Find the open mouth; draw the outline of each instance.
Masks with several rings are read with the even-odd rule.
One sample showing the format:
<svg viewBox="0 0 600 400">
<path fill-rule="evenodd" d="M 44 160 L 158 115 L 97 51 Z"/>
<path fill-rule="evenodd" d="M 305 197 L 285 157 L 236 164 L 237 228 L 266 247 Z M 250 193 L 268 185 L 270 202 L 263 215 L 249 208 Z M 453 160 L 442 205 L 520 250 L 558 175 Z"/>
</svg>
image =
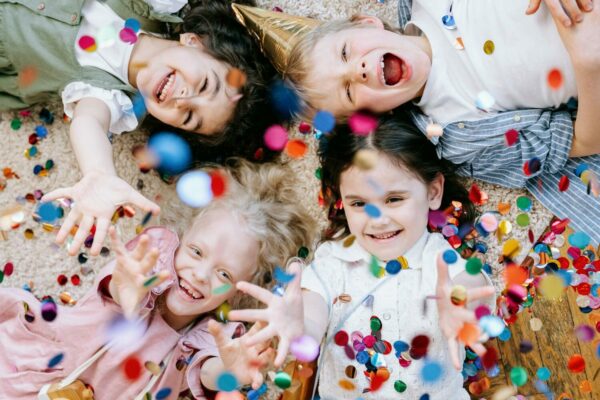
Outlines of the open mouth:
<svg viewBox="0 0 600 400">
<path fill-rule="evenodd" d="M 383 72 L 383 76 L 385 84 L 389 86 L 393 86 L 399 83 L 402 79 L 402 78 L 407 76 L 407 68 L 405 62 L 401 59 L 393 54 L 389 53 L 385 53 L 382 58 L 380 62 L 382 67 Z"/>
<path fill-rule="evenodd" d="M 401 230 L 397 230 L 395 231 L 390 232 L 375 234 L 367 234 L 367 236 L 373 239 L 378 240 L 388 240 L 397 236 L 403 231 Z"/>
<path fill-rule="evenodd" d="M 195 301 L 203 299 L 204 295 L 190 284 L 186 281 L 180 278 L 179 277 L 178 282 L 179 293 L 187 300 L 190 301 Z"/>
<path fill-rule="evenodd" d="M 175 81 L 175 72 L 173 71 L 164 77 L 159 83 L 155 91 L 155 97 L 159 103 L 163 102 L 167 99 Z"/>
</svg>

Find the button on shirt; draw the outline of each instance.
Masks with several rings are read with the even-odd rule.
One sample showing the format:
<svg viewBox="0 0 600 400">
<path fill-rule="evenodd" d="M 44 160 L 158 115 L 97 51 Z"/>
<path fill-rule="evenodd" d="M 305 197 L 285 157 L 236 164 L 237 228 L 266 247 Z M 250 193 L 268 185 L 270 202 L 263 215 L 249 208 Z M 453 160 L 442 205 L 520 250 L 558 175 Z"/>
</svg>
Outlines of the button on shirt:
<svg viewBox="0 0 600 400">
<path fill-rule="evenodd" d="M 440 234 L 425 232 L 415 245 L 404 255 L 408 262 L 408 269 L 404 269 L 395 275 L 386 274 L 381 278 L 375 278 L 369 267 L 371 256 L 356 241 L 346 249 L 341 242 L 327 242 L 317 249 L 314 262 L 305 268 L 302 278 L 302 287 L 320 294 L 329 306 L 329 321 L 326 338 L 331 338 L 341 329 L 349 334 L 357 330 L 365 336 L 370 334 L 370 316 L 378 316 L 382 321 L 381 339 L 393 343 L 398 340 L 410 343 L 412 338 L 420 334 L 426 334 L 431 340 L 428 357 L 444 365 L 445 375 L 435 384 L 425 386 L 420 377 L 423 360 L 414 360 L 407 368 L 401 367 L 393 351 L 386 355 L 381 354 L 390 373 L 390 377 L 377 392 L 363 394 L 363 389 L 370 387 L 364 375 L 365 366 L 347 357 L 344 348 L 327 339 L 321 353 L 319 368 L 319 393 L 323 399 L 384 399 L 399 398 L 416 399 L 427 392 L 431 399 L 469 399 L 468 393 L 462 387 L 462 375 L 452 367 L 446 342 L 439 328 L 435 302 L 431 300 L 424 315 L 423 306 L 426 295 L 434 295 L 437 277 L 436 254 L 451 247 Z M 460 260 L 449 268 L 452 279 L 464 270 L 464 260 Z M 350 380 L 356 387 L 355 391 L 342 389 L 337 383 L 343 379 Z M 394 383 L 398 379 L 406 383 L 407 389 L 401 394 L 395 391 Z M 348 365 L 353 365 L 358 372 L 352 380 L 346 376 L 345 370 Z M 351 302 L 333 301 L 342 294 L 350 294 Z M 363 299 L 370 294 L 374 295 L 372 306 L 364 305 Z M 349 312 L 358 305 L 355 311 Z"/>
</svg>

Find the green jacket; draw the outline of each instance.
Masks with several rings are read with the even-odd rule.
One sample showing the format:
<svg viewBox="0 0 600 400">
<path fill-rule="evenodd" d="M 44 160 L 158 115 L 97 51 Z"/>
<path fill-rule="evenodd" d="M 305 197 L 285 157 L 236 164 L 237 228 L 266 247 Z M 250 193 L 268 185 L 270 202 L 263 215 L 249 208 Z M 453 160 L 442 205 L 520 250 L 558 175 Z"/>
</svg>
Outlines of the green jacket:
<svg viewBox="0 0 600 400">
<path fill-rule="evenodd" d="M 75 44 L 81 20 L 81 10 L 85 0 L 0 0 L 0 111 L 4 110 L 24 108 L 34 104 L 59 98 L 64 87 L 74 81 L 83 81 L 100 88 L 121 90 L 132 95 L 135 90 L 131 85 L 98 68 L 80 66 L 75 57 Z M 142 29 L 152 32 L 163 32 L 166 22 L 173 23 L 181 22 L 180 18 L 173 15 L 157 13 L 142 0 L 104 0 L 122 19 L 134 18 L 141 22 Z M 33 71 L 37 76 L 31 83 L 20 86 L 19 71 Z"/>
</svg>

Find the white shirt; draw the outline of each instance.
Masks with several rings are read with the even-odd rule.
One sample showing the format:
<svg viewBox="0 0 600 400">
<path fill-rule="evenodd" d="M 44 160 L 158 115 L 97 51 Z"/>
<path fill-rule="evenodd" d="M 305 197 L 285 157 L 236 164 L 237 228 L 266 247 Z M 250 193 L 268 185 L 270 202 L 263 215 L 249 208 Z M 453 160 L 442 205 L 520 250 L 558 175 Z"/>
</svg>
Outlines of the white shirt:
<svg viewBox="0 0 600 400">
<path fill-rule="evenodd" d="M 416 399 L 427 392 L 433 400 L 468 400 L 469 396 L 462 386 L 463 382 L 462 374 L 452 367 L 446 341 L 438 325 L 438 316 L 435 300 L 428 300 L 427 312 L 423 315 L 423 307 L 426 296 L 435 294 L 437 278 L 437 268 L 435 258 L 438 252 L 451 248 L 441 234 L 425 232 L 419 240 L 404 256 L 408 262 L 408 269 L 404 269 L 395 275 L 387 274 L 377 279 L 371 272 L 369 266 L 372 256 L 355 242 L 351 247 L 344 248 L 342 242 L 326 242 L 317 249 L 314 262 L 303 271 L 302 287 L 320 294 L 330 307 L 326 344 L 322 347 L 318 370 L 319 376 L 319 393 L 322 399 L 395 399 L 399 398 Z M 393 344 L 400 339 L 410 345 L 412 339 L 419 334 L 426 334 L 430 339 L 427 357 L 441 364 L 444 369 L 443 377 L 434 384 L 425 385 L 420 375 L 425 359 L 413 360 L 407 368 L 400 366 L 394 349 L 383 358 L 391 375 L 380 389 L 372 393 L 362 393 L 370 385 L 363 373 L 367 368 L 357 361 L 346 356 L 344 349 L 331 340 L 340 329 L 350 334 L 357 330 L 366 336 L 370 334 L 370 316 L 377 316 L 382 322 L 381 339 Z M 459 257 L 459 261 L 449 267 L 450 277 L 454 278 L 465 269 L 465 261 Z M 338 382 L 343 379 L 350 381 L 357 387 L 352 391 L 342 389 Z M 401 380 L 408 386 L 404 393 L 395 392 L 394 385 L 395 380 Z M 345 368 L 352 364 L 357 370 L 355 379 L 347 378 Z M 371 307 L 360 303 L 370 292 L 374 298 Z M 343 294 L 351 295 L 351 302 L 333 301 Z M 345 316 L 358 304 L 346 321 Z M 383 284 L 372 293 L 373 287 Z M 458 355 L 464 359 L 464 350 Z"/>
<path fill-rule="evenodd" d="M 86 0 L 81 12 L 82 19 L 75 46 L 75 52 L 76 58 L 80 65 L 98 68 L 107 72 L 124 82 L 128 83 L 128 65 L 134 45 L 122 41 L 119 37 L 120 30 L 124 28 L 124 20 L 117 15 L 109 6 L 97 0 Z M 118 90 L 109 90 L 95 87 L 85 82 L 70 82 L 63 90 L 61 95 L 65 114 L 72 119 L 76 102 L 87 97 L 94 97 L 103 101 L 109 108 L 111 117 L 109 131 L 115 134 L 134 130 L 139 124 L 133 110 L 133 103 L 125 93 Z M 172 13 L 176 12 L 186 4 L 188 0 L 145 0 L 155 11 Z M 97 49 L 93 52 L 87 52 L 78 45 L 79 38 L 86 35 L 95 38 Z"/>
<path fill-rule="evenodd" d="M 417 104 L 435 122 L 444 125 L 454 122 L 477 120 L 488 117 L 498 112 L 526 108 L 551 108 L 567 102 L 571 97 L 577 97 L 577 92 L 573 67 L 550 14 L 546 7 L 541 7 L 535 15 L 525 16 L 528 0 L 414 0 L 410 24 L 416 25 L 427 36 L 432 48 L 432 68 L 422 97 Z M 563 85 L 557 90 L 551 89 L 548 83 L 548 73 L 554 69 L 559 69 L 563 77 Z M 478 110 L 475 104 L 481 92 L 488 92 L 495 102 L 491 107 L 483 103 L 488 112 Z M 447 29 L 442 22 L 442 17 L 449 14 L 450 5 L 456 25 L 454 30 Z M 486 54 L 483 49 L 487 40 L 492 41 L 495 48 L 492 54 Z M 457 49 L 455 45 L 459 36 L 464 44 L 464 50 Z"/>
</svg>

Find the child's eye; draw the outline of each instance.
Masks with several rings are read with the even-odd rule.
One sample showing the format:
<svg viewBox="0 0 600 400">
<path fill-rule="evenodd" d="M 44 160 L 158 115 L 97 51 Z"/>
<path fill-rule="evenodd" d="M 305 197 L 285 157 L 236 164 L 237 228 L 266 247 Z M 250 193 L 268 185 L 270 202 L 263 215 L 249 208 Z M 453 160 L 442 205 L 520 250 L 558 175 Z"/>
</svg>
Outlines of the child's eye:
<svg viewBox="0 0 600 400">
<path fill-rule="evenodd" d="M 387 201 L 388 203 L 392 203 L 399 202 L 403 201 L 404 199 L 400 197 L 390 197 L 392 198 L 388 198 Z"/>
<path fill-rule="evenodd" d="M 208 85 L 208 76 L 204 81 L 203 85 L 200 89 L 199 93 L 201 93 L 205 91 L 207 89 Z"/>
<path fill-rule="evenodd" d="M 363 207 L 365 204 L 365 202 L 361 201 L 354 201 L 350 203 L 350 206 L 353 207 Z"/>
<path fill-rule="evenodd" d="M 199 248 L 192 246 L 190 246 L 190 248 L 195 255 L 199 257 L 203 256 L 202 255 L 202 251 Z"/>
<path fill-rule="evenodd" d="M 342 59 L 343 61 L 347 61 L 347 55 L 346 44 L 344 44 L 342 50 L 342 54 L 341 52 Z"/>
<path fill-rule="evenodd" d="M 227 271 L 223 270 L 219 270 L 218 272 L 220 276 L 230 281 L 232 281 L 232 277 L 231 276 Z"/>
<path fill-rule="evenodd" d="M 185 120 L 183 124 L 184 125 L 186 125 L 191 121 L 192 117 L 192 113 L 193 112 L 189 111 Z"/>
<path fill-rule="evenodd" d="M 353 102 L 350 89 L 350 84 L 347 84 L 346 87 L 346 94 L 348 99 L 351 103 Z"/>
</svg>

